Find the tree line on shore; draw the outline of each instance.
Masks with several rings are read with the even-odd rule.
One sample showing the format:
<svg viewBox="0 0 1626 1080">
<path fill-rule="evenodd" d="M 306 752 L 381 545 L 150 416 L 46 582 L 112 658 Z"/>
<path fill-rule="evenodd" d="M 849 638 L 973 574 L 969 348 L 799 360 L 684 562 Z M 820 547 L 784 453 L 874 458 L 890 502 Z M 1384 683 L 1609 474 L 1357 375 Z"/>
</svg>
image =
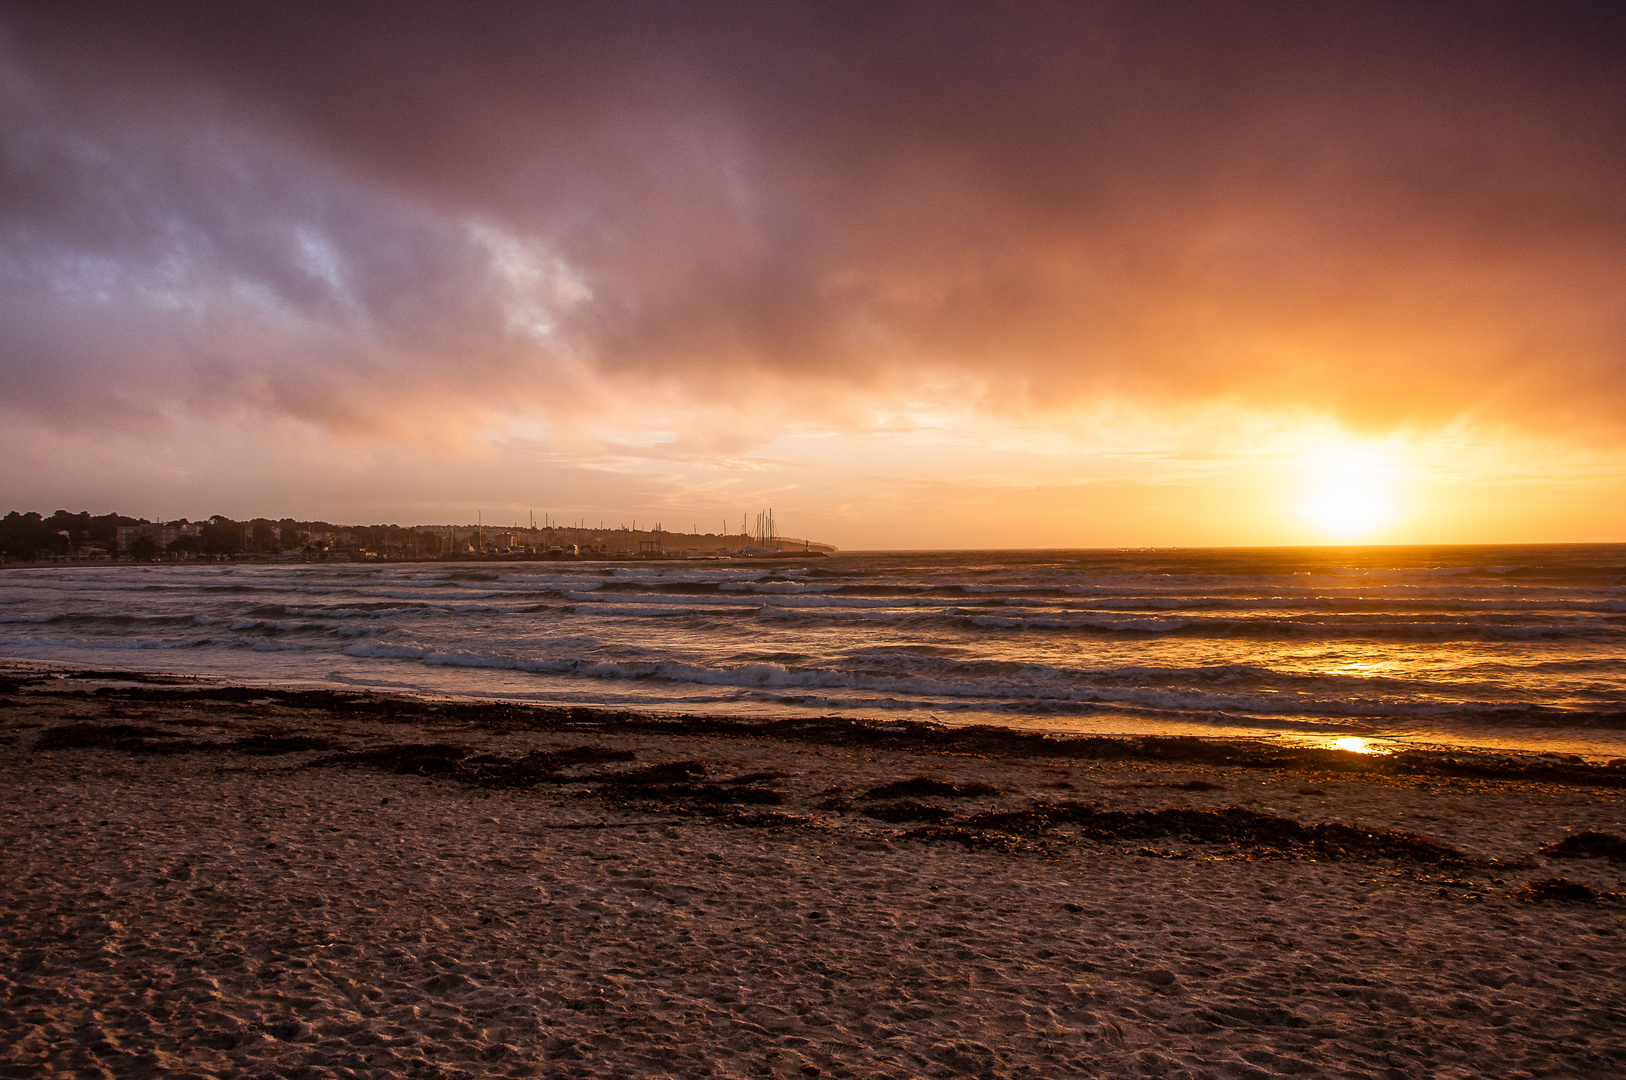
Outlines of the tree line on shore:
<svg viewBox="0 0 1626 1080">
<path fill-rule="evenodd" d="M 97 544 L 112 552 L 118 527 L 150 523 L 143 519 L 133 518 L 115 513 L 93 516 L 86 512 L 75 514 L 60 509 L 48 517 L 36 512 L 23 513 L 13 510 L 0 519 L 0 551 L 13 560 L 33 559 L 39 552 L 61 557 L 78 547 Z"/>
<path fill-rule="evenodd" d="M 110 556 L 118 556 L 118 532 L 121 527 L 155 526 L 128 540 L 126 556 L 142 561 L 164 557 L 227 556 L 243 554 L 272 554 L 287 550 L 324 551 L 333 548 L 430 554 L 439 552 L 441 537 L 393 525 L 343 526 L 322 521 L 258 518 L 240 521 L 218 514 L 198 523 L 181 519 L 164 523 L 114 513 L 95 515 L 58 510 L 50 515 L 12 510 L 0 519 L 0 552 L 8 561 L 58 559 L 94 553 L 98 549 Z M 164 543 L 149 533 L 175 533 Z"/>
</svg>

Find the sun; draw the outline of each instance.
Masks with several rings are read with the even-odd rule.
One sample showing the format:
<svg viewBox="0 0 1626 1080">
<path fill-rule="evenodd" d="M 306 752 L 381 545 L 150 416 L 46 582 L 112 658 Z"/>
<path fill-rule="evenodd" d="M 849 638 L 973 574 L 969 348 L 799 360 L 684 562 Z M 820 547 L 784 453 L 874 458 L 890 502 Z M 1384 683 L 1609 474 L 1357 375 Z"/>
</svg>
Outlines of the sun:
<svg viewBox="0 0 1626 1080">
<path fill-rule="evenodd" d="M 1302 457 L 1301 464 L 1303 483 L 1300 510 L 1305 520 L 1315 532 L 1329 539 L 1346 542 L 1371 539 L 1392 522 L 1397 508 L 1393 477 L 1395 468 L 1390 456 L 1380 451 L 1356 444 L 1322 445 Z"/>
</svg>

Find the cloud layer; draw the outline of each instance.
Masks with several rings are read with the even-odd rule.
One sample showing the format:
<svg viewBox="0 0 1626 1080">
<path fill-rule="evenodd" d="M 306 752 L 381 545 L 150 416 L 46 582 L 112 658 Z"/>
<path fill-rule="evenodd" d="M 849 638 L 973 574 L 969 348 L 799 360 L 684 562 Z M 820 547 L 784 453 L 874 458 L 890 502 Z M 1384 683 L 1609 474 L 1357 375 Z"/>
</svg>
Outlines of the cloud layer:
<svg viewBox="0 0 1626 1080">
<path fill-rule="evenodd" d="M 1056 422 L 1108 399 L 1156 409 L 1213 404 L 1324 415 L 1368 431 L 1469 421 L 1614 445 L 1626 406 L 1626 69 L 1614 8 L 1482 4 L 888 5 L 172 4 L 154 8 L 66 3 L 0 7 L 0 373 L 13 423 L 161 437 L 176 424 L 258 422 L 280 430 L 459 446 L 505 424 L 738 452 L 788 429 L 864 432 L 912 410 L 953 408 L 1011 426 Z"/>
</svg>

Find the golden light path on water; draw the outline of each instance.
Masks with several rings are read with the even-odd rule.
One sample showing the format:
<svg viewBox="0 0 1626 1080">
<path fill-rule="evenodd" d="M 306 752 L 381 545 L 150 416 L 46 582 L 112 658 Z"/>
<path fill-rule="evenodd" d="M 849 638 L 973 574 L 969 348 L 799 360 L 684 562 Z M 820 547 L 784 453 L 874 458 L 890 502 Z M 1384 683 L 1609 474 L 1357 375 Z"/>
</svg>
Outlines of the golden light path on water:
<svg viewBox="0 0 1626 1080">
<path fill-rule="evenodd" d="M 1387 754 L 1393 752 L 1392 748 L 1379 744 L 1368 738 L 1352 736 L 1347 736 L 1334 739 L 1329 744 L 1331 748 L 1361 754 Z"/>
</svg>

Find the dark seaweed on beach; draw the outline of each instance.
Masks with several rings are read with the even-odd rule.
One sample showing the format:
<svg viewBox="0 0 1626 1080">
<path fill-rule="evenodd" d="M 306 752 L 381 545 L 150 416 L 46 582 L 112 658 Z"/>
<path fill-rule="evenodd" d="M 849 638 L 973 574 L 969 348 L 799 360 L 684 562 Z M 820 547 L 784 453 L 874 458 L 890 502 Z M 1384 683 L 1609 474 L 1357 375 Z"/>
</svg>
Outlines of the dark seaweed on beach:
<svg viewBox="0 0 1626 1080">
<path fill-rule="evenodd" d="M 1578 758 L 1526 757 L 1513 754 L 1408 750 L 1386 755 L 1283 745 L 1248 739 L 1207 740 L 1193 736 L 1066 736 L 981 725 L 954 727 L 927 721 L 899 722 L 832 717 L 749 720 L 687 715 L 663 716 L 577 706 L 561 707 L 484 702 L 435 702 L 329 690 L 284 691 L 242 687 L 203 687 L 109 686 L 93 690 L 94 696 L 152 703 L 221 701 L 248 704 L 269 699 L 281 707 L 320 710 L 339 717 L 408 723 L 428 721 L 464 723 L 498 731 L 589 731 L 606 734 L 685 734 L 740 738 L 768 738 L 819 745 L 1008 758 L 1125 761 L 1373 775 L 1481 778 L 1626 788 L 1626 766 L 1590 764 Z"/>
<path fill-rule="evenodd" d="M 46 681 L 43 677 L 22 675 L 0 675 L 0 694 L 10 694 L 15 693 L 27 687 L 37 685 Z"/>
<path fill-rule="evenodd" d="M 937 823 L 946 821 L 954 817 L 954 811 L 945 807 L 908 800 L 901 800 L 893 802 L 883 803 L 870 806 L 863 810 L 865 816 L 892 823 L 897 823 L 921 821 Z"/>
<path fill-rule="evenodd" d="M 618 750 L 600 746 L 578 746 L 560 750 L 540 751 L 532 752 L 525 760 L 548 764 L 555 770 L 595 764 L 632 761 L 636 759 L 635 751 Z"/>
<path fill-rule="evenodd" d="M 454 778 L 477 786 L 493 788 L 528 788 L 543 783 L 559 783 L 565 780 L 557 771 L 557 763 L 546 753 L 533 753 L 521 758 L 512 759 L 494 755 L 478 755 L 465 758 L 451 774 Z"/>
<path fill-rule="evenodd" d="M 337 744 L 332 740 L 320 737 L 274 734 L 260 734 L 240 738 L 224 745 L 224 749 L 239 753 L 261 756 L 272 756 L 307 751 L 318 751 L 333 750 Z"/>
<path fill-rule="evenodd" d="M 1626 862 L 1626 838 L 1614 834 L 1595 831 L 1584 831 L 1567 836 L 1564 840 L 1542 847 L 1541 853 L 1550 857 L 1567 859 L 1584 858 L 1604 858 L 1614 862 Z"/>
<path fill-rule="evenodd" d="M 1109 841 L 1184 837 L 1196 842 L 1252 846 L 1329 858 L 1374 857 L 1403 859 L 1436 864 L 1469 863 L 1470 857 L 1457 849 L 1408 833 L 1380 828 L 1365 828 L 1335 823 L 1304 824 L 1292 819 L 1235 807 L 1218 810 L 1181 808 L 1141 811 L 1108 811 L 1092 803 L 1071 801 L 1064 803 L 1038 803 L 1021 810 L 979 812 L 954 822 L 958 828 L 979 833 L 994 832 L 1026 836 L 1038 835 L 1065 825 L 1078 826 L 1081 837 Z"/>
<path fill-rule="evenodd" d="M 1097 812 L 1096 804 L 1070 802 L 1059 804 L 1038 804 L 1025 809 L 1010 811 L 986 811 L 968 816 L 956 824 L 967 828 L 980 831 L 992 830 L 998 832 L 1022 835 L 1032 835 L 1048 831 L 1059 825 L 1087 819 Z"/>
<path fill-rule="evenodd" d="M 83 722 L 77 722 L 51 728 L 41 734 L 34 745 L 36 750 L 50 750 L 76 748 L 108 747 L 168 734 L 156 728 L 123 724 L 108 725 Z"/>
<path fill-rule="evenodd" d="M 1408 833 L 1380 828 L 1364 828 L 1336 823 L 1303 824 L 1292 819 L 1232 806 L 1221 810 L 1178 808 L 1150 811 L 1102 811 L 1074 817 L 1086 835 L 1101 839 L 1150 839 L 1172 836 L 1187 836 L 1206 842 L 1263 846 L 1291 852 L 1313 853 L 1326 857 L 1375 857 L 1405 859 L 1429 863 L 1468 863 L 1471 857 L 1455 848 Z"/>
<path fill-rule="evenodd" d="M 1548 878 L 1529 882 L 1507 895 L 1512 899 L 1527 903 L 1554 903 L 1597 904 L 1602 902 L 1626 900 L 1626 894 L 1599 890 L 1585 884 L 1562 878 Z"/>
<path fill-rule="evenodd" d="M 270 733 L 263 733 L 224 743 L 187 739 L 174 732 L 149 726 L 119 723 L 107 724 L 81 722 L 50 728 L 36 740 L 34 750 L 39 751 L 100 748 L 117 750 L 134 754 L 175 754 L 216 750 L 267 756 L 314 750 L 331 750 L 337 744 L 326 738 Z"/>
<path fill-rule="evenodd" d="M 859 798 L 866 800 L 890 800 L 925 797 L 960 798 L 997 795 L 997 789 L 985 783 L 977 782 L 957 783 L 924 776 L 918 776 L 875 787 L 864 792 Z"/>
<path fill-rule="evenodd" d="M 58 677 L 68 680 L 87 681 L 112 681 L 160 685 L 185 685 L 196 681 L 191 677 L 128 671 L 78 670 L 62 674 Z"/>
<path fill-rule="evenodd" d="M 694 812 L 716 821 L 736 826 L 774 830 L 789 828 L 799 828 L 816 827 L 820 823 L 799 815 L 770 811 L 747 811 L 724 805 L 702 805 L 694 808 Z"/>
<path fill-rule="evenodd" d="M 371 750 L 354 751 L 337 754 L 311 762 L 311 766 L 325 766 L 370 767 L 393 773 L 407 775 L 443 775 L 467 773 L 468 767 L 462 763 L 472 752 L 469 747 L 451 744 L 403 744 L 387 746 Z"/>
<path fill-rule="evenodd" d="M 369 767 L 398 774 L 445 777 L 481 787 L 524 788 L 542 784 L 596 784 L 595 794 L 611 798 L 711 804 L 739 803 L 777 805 L 785 800 L 776 790 L 750 785 L 721 785 L 704 781 L 708 771 L 703 763 L 692 761 L 667 762 L 638 769 L 604 773 L 567 774 L 560 770 L 582 765 L 635 760 L 634 752 L 589 746 L 550 751 L 536 751 L 518 759 L 475 753 L 466 745 L 442 744 L 404 744 L 331 755 L 312 762 L 313 766 Z"/>
<path fill-rule="evenodd" d="M 91 696 L 100 699 L 113 699 L 152 704 L 193 704 L 203 702 L 215 702 L 249 705 L 269 703 L 280 707 L 318 711 L 338 716 L 389 721 L 413 722 L 442 712 L 440 704 L 372 694 L 329 690 L 282 690 L 259 687 L 217 686 L 186 688 L 147 686 L 103 686 L 90 691 Z M 497 713 L 519 706 L 495 706 Z M 121 677 L 121 681 L 147 681 L 130 679 Z"/>
<path fill-rule="evenodd" d="M 929 842 L 948 842 L 961 844 L 969 850 L 981 848 L 1004 852 L 1013 852 L 1028 846 L 1014 835 L 1004 832 L 981 832 L 955 826 L 927 825 L 908 830 L 900 835 L 904 839 Z"/>
<path fill-rule="evenodd" d="M 331 755 L 309 763 L 313 766 L 371 767 L 398 774 L 438 776 L 486 787 L 524 788 L 543 783 L 573 783 L 610 780 L 628 784 L 671 782 L 691 778 L 693 768 L 705 769 L 696 763 L 681 763 L 625 773 L 601 775 L 567 775 L 559 770 L 585 765 L 636 760 L 634 752 L 593 746 L 583 746 L 550 751 L 536 751 L 519 758 L 475 754 L 467 745 L 443 744 L 404 744 Z"/>
<path fill-rule="evenodd" d="M 465 779 L 482 787 L 526 788 L 543 783 L 563 783 L 580 782 L 588 777 L 564 775 L 560 770 L 586 765 L 636 760 L 633 752 L 593 746 L 582 746 L 552 751 L 534 751 L 522 758 L 510 759 L 493 756 L 484 756 L 468 759 L 469 773 Z"/>
<path fill-rule="evenodd" d="M 1172 781 L 1160 782 L 1141 782 L 1107 785 L 1108 787 L 1120 789 L 1144 789 L 1163 788 L 1193 792 L 1223 791 L 1227 789 L 1222 785 L 1208 781 L 1198 779 L 1189 781 L 1179 782 Z"/>
<path fill-rule="evenodd" d="M 635 752 L 594 746 L 581 746 L 553 751 L 534 751 L 518 760 L 482 756 L 469 762 L 477 768 L 471 779 L 473 783 L 488 787 L 528 787 L 543 783 L 565 784 L 599 780 L 599 776 L 592 774 L 568 774 L 561 771 L 587 765 L 634 761 Z"/>
<path fill-rule="evenodd" d="M 68 749 L 110 748 L 132 753 L 181 753 L 206 748 L 211 745 L 183 738 L 175 733 L 152 727 L 124 724 L 102 724 L 77 722 L 48 729 L 37 738 L 34 745 L 35 752 Z"/>
<path fill-rule="evenodd" d="M 790 774 L 779 772 L 756 772 L 717 781 L 727 785 L 739 785 L 758 784 L 788 778 Z"/>
<path fill-rule="evenodd" d="M 598 789 L 595 793 L 606 797 L 670 803 L 688 803 L 710 805 L 736 804 L 781 805 L 785 801 L 782 794 L 772 789 L 750 786 L 727 787 L 711 783 L 676 783 L 660 785 L 639 785 L 627 786 L 607 784 Z"/>
<path fill-rule="evenodd" d="M 657 764 L 642 769 L 613 773 L 603 773 L 586 776 L 579 778 L 621 788 L 685 783 L 695 778 L 705 778 L 709 772 L 703 763 L 692 761 L 680 761 Z"/>
</svg>

